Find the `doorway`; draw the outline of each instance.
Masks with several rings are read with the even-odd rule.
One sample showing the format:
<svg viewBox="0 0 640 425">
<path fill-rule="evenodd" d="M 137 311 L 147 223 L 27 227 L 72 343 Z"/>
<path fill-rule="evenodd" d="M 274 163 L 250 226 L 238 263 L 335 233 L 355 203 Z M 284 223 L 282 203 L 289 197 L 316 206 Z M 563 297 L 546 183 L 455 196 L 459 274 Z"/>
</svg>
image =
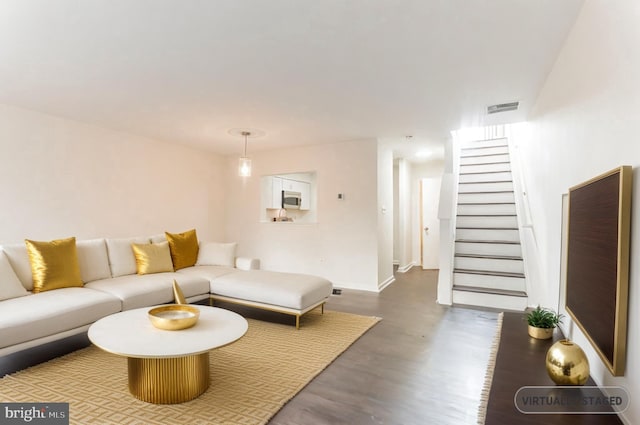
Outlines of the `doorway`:
<svg viewBox="0 0 640 425">
<path fill-rule="evenodd" d="M 441 177 L 431 177 L 420 179 L 419 198 L 419 210 L 420 225 L 419 229 L 420 235 L 420 260 L 422 269 L 439 269 L 439 257 L 440 229 L 438 215 L 438 211 L 441 182 Z"/>
</svg>

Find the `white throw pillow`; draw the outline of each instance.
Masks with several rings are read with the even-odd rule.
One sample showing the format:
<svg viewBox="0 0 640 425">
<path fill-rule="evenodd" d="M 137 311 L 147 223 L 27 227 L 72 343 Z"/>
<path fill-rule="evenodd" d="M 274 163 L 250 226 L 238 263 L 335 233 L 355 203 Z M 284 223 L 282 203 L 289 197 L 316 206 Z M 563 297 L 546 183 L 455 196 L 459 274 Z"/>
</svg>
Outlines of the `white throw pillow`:
<svg viewBox="0 0 640 425">
<path fill-rule="evenodd" d="M 151 243 L 156 244 L 164 242 L 168 241 L 167 240 L 166 236 L 163 232 L 163 234 L 159 234 L 151 236 L 150 239 Z"/>
<path fill-rule="evenodd" d="M 33 280 L 30 259 L 27 250 L 26 244 L 23 242 L 19 244 L 2 245 L 2 249 L 6 255 L 15 273 L 26 290 L 33 290 Z"/>
<path fill-rule="evenodd" d="M 146 237 L 134 237 L 130 238 L 106 239 L 110 267 L 112 277 L 135 274 L 136 272 L 136 262 L 133 250 L 131 244 L 146 244 L 150 243 L 150 238 Z"/>
<path fill-rule="evenodd" d="M 210 265 L 234 267 L 236 254 L 237 243 L 200 242 L 196 266 L 201 265 Z"/>
<path fill-rule="evenodd" d="M 4 300 L 28 295 L 29 294 L 22 284 L 15 273 L 4 252 L 0 251 L 0 300 Z"/>
<path fill-rule="evenodd" d="M 77 255 L 82 279 L 83 283 L 87 283 L 96 280 L 110 278 L 111 274 L 106 244 L 104 239 L 95 239 L 91 240 L 82 240 L 76 242 Z"/>
</svg>

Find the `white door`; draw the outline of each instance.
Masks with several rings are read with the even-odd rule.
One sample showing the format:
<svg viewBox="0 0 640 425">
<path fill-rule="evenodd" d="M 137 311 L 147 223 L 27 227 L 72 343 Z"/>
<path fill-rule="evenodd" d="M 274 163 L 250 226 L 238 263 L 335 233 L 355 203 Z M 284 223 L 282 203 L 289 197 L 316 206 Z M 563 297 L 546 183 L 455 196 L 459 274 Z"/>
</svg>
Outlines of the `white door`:
<svg viewBox="0 0 640 425">
<path fill-rule="evenodd" d="M 421 211 L 421 238 L 421 260 L 423 269 L 439 269 L 439 244 L 440 240 L 439 231 L 438 209 L 441 181 L 441 177 L 435 177 L 421 179 L 420 183 Z"/>
</svg>

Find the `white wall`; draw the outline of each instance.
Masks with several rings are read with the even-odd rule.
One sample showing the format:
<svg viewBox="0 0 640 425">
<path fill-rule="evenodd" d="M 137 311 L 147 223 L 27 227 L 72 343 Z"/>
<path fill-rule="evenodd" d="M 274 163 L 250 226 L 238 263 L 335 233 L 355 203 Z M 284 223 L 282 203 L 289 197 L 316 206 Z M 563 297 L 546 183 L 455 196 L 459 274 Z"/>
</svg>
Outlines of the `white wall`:
<svg viewBox="0 0 640 425">
<path fill-rule="evenodd" d="M 559 296 L 562 195 L 572 186 L 621 165 L 640 166 L 640 17 L 640 4 L 635 0 L 587 0 L 537 101 L 531 120 L 530 134 L 517 141 L 526 161 L 524 174 L 528 188 L 532 219 L 542 261 L 542 281 L 549 282 L 542 304 L 556 308 Z M 564 328 L 586 352 L 590 360 L 592 377 L 600 385 L 622 385 L 630 391 L 632 401 L 623 416 L 628 424 L 640 424 L 640 404 L 632 402 L 640 398 L 640 270 L 633 254 L 640 246 L 640 208 L 633 208 L 631 245 L 632 259 L 630 279 L 626 376 L 613 378 L 577 327 L 570 325 L 570 320 L 566 317 Z M 637 169 L 634 173 L 633 197 L 640 200 L 640 183 Z"/>
<path fill-rule="evenodd" d="M 18 108 L 0 105 L 0 191 L 2 202 L 0 209 L 0 243 L 15 243 L 28 239 L 45 240 L 73 236 L 80 239 L 98 237 L 113 237 L 158 234 L 166 231 L 181 231 L 195 227 L 201 239 L 221 239 L 224 211 L 219 201 L 224 195 L 222 182 L 223 162 L 221 158 L 201 151 L 151 140 Z"/>
<path fill-rule="evenodd" d="M 399 216 L 398 234 L 393 236 L 398 239 L 399 261 L 399 266 L 398 271 L 403 272 L 407 271 L 415 264 L 412 255 L 412 246 L 414 238 L 411 217 L 412 217 L 411 164 L 405 159 L 398 160 L 398 211 L 393 213 L 395 213 Z"/>
<path fill-rule="evenodd" d="M 378 249 L 378 289 L 382 289 L 394 281 L 393 270 L 393 218 L 394 214 L 393 189 L 393 152 L 391 148 L 387 143 L 380 141 L 378 144 L 378 157 L 377 180 L 378 195 L 377 199 L 378 221 L 378 237 L 377 241 Z"/>
<path fill-rule="evenodd" d="M 224 158 L 199 150 L 152 140 L 95 126 L 0 104 L 0 191 L 3 201 L 0 211 L 0 244 L 20 242 L 26 238 L 44 240 L 72 236 L 82 239 L 97 237 L 120 237 L 182 231 L 195 227 L 201 240 L 239 241 L 239 254 L 261 258 L 264 269 L 289 271 L 322 275 L 332 280 L 336 286 L 376 291 L 392 276 L 392 222 L 393 214 L 392 163 L 387 154 L 378 157 L 377 140 L 367 140 L 280 150 L 253 155 L 253 177 L 244 180 L 237 176 L 237 157 Z M 260 175 L 317 171 L 317 224 L 259 223 Z M 378 161 L 390 167 L 382 167 L 384 186 L 378 191 Z M 381 214 L 379 203 L 387 205 L 389 213 Z M 337 193 L 345 194 L 345 200 L 337 200 Z M 378 257 L 385 259 L 379 267 Z"/>
<path fill-rule="evenodd" d="M 394 160 L 393 171 L 393 236 L 394 234 L 393 243 L 393 261 L 394 265 L 400 264 L 401 248 L 400 245 L 401 239 L 399 235 L 400 228 L 399 185 L 399 163 Z"/>
<path fill-rule="evenodd" d="M 374 139 L 340 143 L 290 148 L 265 152 L 251 152 L 251 143 L 249 149 L 253 167 L 252 177 L 244 179 L 237 176 L 237 157 L 228 157 L 227 162 L 227 195 L 224 201 L 226 208 L 225 239 L 239 242 L 239 254 L 261 258 L 262 269 L 316 274 L 332 280 L 335 286 L 373 291 L 378 291 L 378 234 L 377 143 Z M 317 223 L 311 224 L 281 223 L 260 223 L 260 175 L 315 171 L 317 180 Z M 344 200 L 337 200 L 337 193 L 344 193 Z"/>
</svg>

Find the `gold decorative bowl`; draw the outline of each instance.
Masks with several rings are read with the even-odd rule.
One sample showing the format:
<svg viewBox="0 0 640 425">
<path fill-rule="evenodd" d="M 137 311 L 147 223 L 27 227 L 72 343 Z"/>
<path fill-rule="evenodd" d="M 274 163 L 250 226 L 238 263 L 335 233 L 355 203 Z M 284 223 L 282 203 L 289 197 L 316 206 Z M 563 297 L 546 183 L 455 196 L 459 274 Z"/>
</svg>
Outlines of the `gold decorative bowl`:
<svg viewBox="0 0 640 425">
<path fill-rule="evenodd" d="M 198 308 L 189 305 L 181 304 L 171 304 L 150 309 L 148 313 L 149 318 L 152 324 L 157 328 L 165 330 L 178 330 L 190 328 L 196 324 L 198 320 L 200 312 Z"/>
</svg>

